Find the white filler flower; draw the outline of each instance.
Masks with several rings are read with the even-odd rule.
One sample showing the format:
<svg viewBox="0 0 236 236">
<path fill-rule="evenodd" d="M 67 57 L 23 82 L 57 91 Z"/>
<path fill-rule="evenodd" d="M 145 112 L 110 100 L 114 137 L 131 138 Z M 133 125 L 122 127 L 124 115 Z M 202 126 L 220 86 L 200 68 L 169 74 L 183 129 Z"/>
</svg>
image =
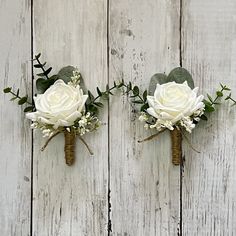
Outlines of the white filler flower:
<svg viewBox="0 0 236 236">
<path fill-rule="evenodd" d="M 147 112 L 152 116 L 156 118 L 157 120 L 156 124 L 151 127 L 159 129 L 165 127 L 173 131 L 173 126 L 179 122 L 181 125 L 185 127 L 187 131 L 191 132 L 191 131 L 195 126 L 193 123 L 193 117 L 201 115 L 204 110 L 203 95 L 197 96 L 198 88 L 194 88 L 193 90 L 188 86 L 187 81 L 181 84 L 174 82 L 170 82 L 161 85 L 157 83 L 156 89 L 153 96 L 147 96 L 147 100 L 149 105 Z"/>
<path fill-rule="evenodd" d="M 33 120 L 31 121 L 36 121 L 42 124 L 46 124 L 53 125 L 53 128 L 56 129 L 60 126 L 69 126 L 73 125 L 75 120 L 82 116 L 82 111 L 84 110 L 84 106 L 88 96 L 83 94 L 83 92 L 80 86 L 75 87 L 71 85 L 66 84 L 63 80 L 57 80 L 53 85 L 46 90 L 44 94 L 39 94 L 34 97 L 35 106 L 36 108 L 36 112 L 26 114 L 27 118 Z"/>
</svg>

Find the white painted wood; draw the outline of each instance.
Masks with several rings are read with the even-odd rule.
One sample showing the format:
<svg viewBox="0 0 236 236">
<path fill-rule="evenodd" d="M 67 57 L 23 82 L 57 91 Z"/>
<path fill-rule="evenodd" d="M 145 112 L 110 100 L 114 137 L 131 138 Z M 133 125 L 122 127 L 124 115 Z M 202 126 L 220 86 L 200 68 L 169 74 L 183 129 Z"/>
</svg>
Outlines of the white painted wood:
<svg viewBox="0 0 236 236">
<path fill-rule="evenodd" d="M 31 45 L 30 41 L 31 37 L 30 26 L 30 6 L 29 1 L 21 0 L 17 1 L 9 0 L 2 0 L 0 6 L 0 29 L 1 33 L 0 42 L 0 89 L 1 87 L 0 98 L 1 103 L 0 116 L 1 131 L 0 140 L 0 223 L 0 236 L 25 236 L 30 234 L 30 221 L 31 177 L 31 131 L 29 127 L 30 122 L 25 120 L 24 113 L 21 108 L 17 106 L 16 102 L 9 102 L 11 96 L 8 94 L 2 94 L 2 88 L 13 85 L 14 88 L 20 88 L 23 95 L 27 92 L 30 96 L 31 88 Z"/>
<path fill-rule="evenodd" d="M 183 184 L 183 235 L 195 235 L 199 236 L 212 235 L 216 236 L 225 235 L 236 235 L 236 227 L 235 223 L 236 219 L 235 209 L 236 203 L 236 167 L 235 156 L 236 122 L 235 118 L 236 113 L 235 108 L 230 108 L 228 104 L 219 108 L 218 112 L 212 115 L 207 123 L 202 122 L 199 126 L 193 133 L 191 141 L 201 152 L 201 154 L 194 153 L 186 144 L 185 149 L 186 160 Z M 215 1 L 207 0 L 183 0 L 183 66 L 187 68 L 193 73 L 196 84 L 204 94 L 213 92 L 221 82 L 233 88 L 233 94 L 236 94 L 236 20 L 236 2 L 232 0 L 219 0 Z"/>
<path fill-rule="evenodd" d="M 179 167 L 174 167 L 171 162 L 170 143 L 169 133 L 164 133 L 157 139 L 138 145 L 138 140 L 150 135 L 150 132 L 145 131 L 142 124 L 138 121 L 133 107 L 125 96 L 121 98 L 116 97 L 111 99 L 110 112 L 110 186 L 112 235 L 177 235 L 179 218 Z M 140 0 L 134 1 L 126 0 L 118 1 L 110 0 L 110 67 L 109 71 L 110 77 L 110 83 L 123 78 L 126 82 L 131 80 L 143 89 L 147 88 L 151 76 L 157 72 L 168 72 L 174 67 L 179 65 L 179 4 L 175 1 L 153 1 L 149 0 L 145 1 Z"/>
<path fill-rule="evenodd" d="M 40 152 L 40 147 L 46 142 L 41 137 L 40 133 L 35 133 L 34 144 L 34 183 L 33 222 L 33 235 L 38 236 L 51 236 L 106 235 L 107 229 L 107 220 L 108 160 L 108 143 L 107 112 L 105 108 L 104 114 L 101 118 L 105 124 L 96 134 L 86 135 L 85 139 L 94 151 L 95 155 L 91 157 L 82 143 L 78 140 L 76 148 L 76 163 L 71 167 L 66 166 L 64 159 L 64 140 L 63 135 L 54 139 L 43 153 Z M 34 44 L 35 52 L 42 52 L 43 58 L 48 61 L 48 64 L 53 66 L 55 73 L 63 66 L 68 65 L 78 66 L 89 88 L 94 91 L 97 85 L 104 88 L 107 81 L 107 42 L 106 38 L 107 30 L 107 5 L 105 0 L 74 0 L 70 1 L 56 0 L 45 1 L 34 1 Z"/>
</svg>

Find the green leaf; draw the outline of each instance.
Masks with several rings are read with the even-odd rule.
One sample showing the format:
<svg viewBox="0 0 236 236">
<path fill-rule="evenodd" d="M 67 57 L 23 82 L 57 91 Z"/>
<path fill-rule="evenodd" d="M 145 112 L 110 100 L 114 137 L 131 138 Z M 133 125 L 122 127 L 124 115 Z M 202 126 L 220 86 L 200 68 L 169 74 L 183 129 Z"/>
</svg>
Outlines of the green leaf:
<svg viewBox="0 0 236 236">
<path fill-rule="evenodd" d="M 67 83 L 71 81 L 71 77 L 73 76 L 73 72 L 74 70 L 75 72 L 76 68 L 72 66 L 67 66 L 65 67 L 64 67 L 59 71 L 57 75 L 58 77 L 58 79 L 62 79 L 65 83 Z M 80 76 L 80 86 L 84 93 L 87 93 L 87 89 L 85 85 L 84 81 L 81 75 Z"/>
<path fill-rule="evenodd" d="M 98 87 L 96 88 L 97 90 L 97 92 L 99 96 L 102 96 L 102 93 Z"/>
<path fill-rule="evenodd" d="M 103 103 L 99 102 L 94 102 L 93 104 L 97 106 L 98 107 L 103 107 L 104 106 Z"/>
<path fill-rule="evenodd" d="M 34 67 L 37 68 L 42 68 L 42 65 L 40 64 L 35 64 Z"/>
<path fill-rule="evenodd" d="M 46 76 L 51 72 L 52 68 L 53 67 L 49 67 L 44 73 L 45 77 Z"/>
<path fill-rule="evenodd" d="M 17 99 L 17 97 L 14 97 L 9 100 L 12 101 L 13 101 Z"/>
<path fill-rule="evenodd" d="M 138 100 L 136 101 L 132 101 L 133 103 L 138 104 L 143 104 L 143 101 L 142 100 Z"/>
<path fill-rule="evenodd" d="M 88 95 L 90 100 L 93 100 L 94 98 L 93 94 L 89 91 L 91 90 L 88 90 Z"/>
<path fill-rule="evenodd" d="M 128 85 L 129 90 L 132 90 L 132 83 L 130 81 Z"/>
<path fill-rule="evenodd" d="M 90 103 L 87 107 L 87 111 L 91 112 L 92 113 L 97 114 L 98 113 L 98 109 L 95 105 L 91 104 Z"/>
<path fill-rule="evenodd" d="M 24 112 L 26 112 L 33 111 L 34 107 L 33 106 L 29 106 L 28 108 L 27 106 L 24 110 Z"/>
<path fill-rule="evenodd" d="M 147 90 L 145 90 L 143 94 L 143 99 L 146 103 L 147 97 Z"/>
<path fill-rule="evenodd" d="M 213 99 L 212 98 L 208 93 L 207 96 L 209 100 L 209 101 L 213 103 Z"/>
<path fill-rule="evenodd" d="M 212 106 L 212 104 L 208 101 L 205 99 L 204 98 L 203 102 L 205 105 Z"/>
<path fill-rule="evenodd" d="M 42 77 L 46 75 L 43 73 L 39 73 L 35 75 Z"/>
<path fill-rule="evenodd" d="M 200 119 L 207 121 L 208 120 L 207 116 L 203 114 L 204 115 L 201 115 Z"/>
<path fill-rule="evenodd" d="M 35 64 L 34 67 L 37 68 L 43 68 L 46 64 L 46 62 L 42 63 L 44 64 Z"/>
<path fill-rule="evenodd" d="M 139 94 L 139 90 L 138 86 L 134 86 L 133 90 L 133 94 L 134 96 L 138 96 Z"/>
<path fill-rule="evenodd" d="M 40 58 L 41 54 L 40 52 L 39 54 L 35 55 L 35 58 L 38 59 Z"/>
<path fill-rule="evenodd" d="M 124 83 L 121 82 L 117 87 L 118 88 L 120 88 L 124 86 Z"/>
<path fill-rule="evenodd" d="M 36 80 L 36 87 L 39 93 L 44 93 L 53 83 L 54 85 L 55 80 L 53 78 L 48 80 L 42 79 L 44 78 L 40 78 Z"/>
<path fill-rule="evenodd" d="M 225 100 L 229 100 L 231 97 L 231 92 L 225 99 Z"/>
<path fill-rule="evenodd" d="M 19 105 L 22 105 L 27 102 L 27 98 L 29 97 L 26 96 L 24 97 L 22 97 L 18 102 Z"/>
<path fill-rule="evenodd" d="M 224 90 L 229 91 L 231 91 L 231 89 L 227 87 L 225 87 Z"/>
<path fill-rule="evenodd" d="M 193 89 L 194 87 L 194 82 L 192 77 L 190 73 L 185 69 L 181 67 L 176 67 L 178 68 L 173 69 L 169 74 L 167 78 L 168 79 L 168 83 L 169 82 L 175 81 L 174 82 L 182 84 L 183 83 L 186 81 L 187 81 L 189 87 Z"/>
<path fill-rule="evenodd" d="M 140 111 L 146 111 L 149 107 L 148 103 L 145 103 L 145 104 L 141 106 Z"/>
<path fill-rule="evenodd" d="M 205 104 L 205 112 L 210 112 L 208 113 L 213 112 L 215 111 L 215 108 L 212 106 L 208 104 Z"/>
<path fill-rule="evenodd" d="M 223 97 L 223 93 L 221 91 L 217 91 L 216 94 L 218 97 Z"/>
<path fill-rule="evenodd" d="M 153 96 L 156 89 L 156 85 L 159 84 L 163 84 L 168 82 L 167 77 L 166 75 L 161 73 L 156 73 L 158 74 L 154 74 L 151 78 L 149 85 L 148 94 Z"/>
<path fill-rule="evenodd" d="M 63 67 L 58 73 L 58 79 L 62 79 L 65 83 L 67 83 L 71 81 L 71 77 L 73 76 L 73 71 L 77 70 L 76 69 L 75 67 L 71 66 L 65 66 L 67 67 Z"/>
<path fill-rule="evenodd" d="M 10 87 L 8 87 L 3 90 L 4 93 L 8 93 L 12 91 L 10 90 L 13 88 Z"/>
</svg>

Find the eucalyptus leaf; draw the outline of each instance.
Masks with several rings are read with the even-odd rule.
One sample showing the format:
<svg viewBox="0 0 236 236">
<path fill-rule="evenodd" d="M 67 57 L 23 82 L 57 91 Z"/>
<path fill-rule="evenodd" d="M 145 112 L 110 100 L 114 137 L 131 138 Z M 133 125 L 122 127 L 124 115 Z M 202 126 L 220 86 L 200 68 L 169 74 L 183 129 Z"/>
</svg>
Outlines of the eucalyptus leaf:
<svg viewBox="0 0 236 236">
<path fill-rule="evenodd" d="M 24 110 L 24 112 L 26 112 L 33 111 L 34 107 L 35 106 L 28 106 L 30 107 L 26 107 Z"/>
<path fill-rule="evenodd" d="M 148 103 L 145 103 L 145 104 L 141 106 L 140 110 L 143 111 L 147 110 L 149 107 Z"/>
<path fill-rule="evenodd" d="M 71 81 L 71 77 L 73 76 L 73 71 L 77 70 L 76 69 L 75 67 L 71 66 L 65 66 L 67 67 L 63 67 L 58 73 L 58 79 L 62 79 L 65 83 L 67 83 Z"/>
<path fill-rule="evenodd" d="M 133 90 L 133 94 L 134 96 L 138 96 L 139 94 L 139 90 L 138 86 L 134 86 Z"/>
<path fill-rule="evenodd" d="M 176 67 L 178 68 L 173 69 L 169 74 L 167 78 L 169 83 L 173 81 L 177 83 L 181 83 L 181 84 L 185 82 L 186 80 L 187 82 L 189 87 L 193 89 L 194 87 L 194 82 L 192 77 L 190 73 L 185 69 L 181 67 Z"/>
<path fill-rule="evenodd" d="M 13 88 L 10 87 L 8 87 L 3 90 L 4 93 L 8 93 L 12 91 L 10 90 Z"/>
<path fill-rule="evenodd" d="M 44 73 L 45 77 L 46 76 L 51 72 L 52 68 L 53 67 L 49 67 Z"/>
<path fill-rule="evenodd" d="M 148 94 L 150 95 L 154 95 L 154 93 L 156 89 L 156 85 L 159 84 L 163 84 L 168 82 L 167 77 L 165 74 L 161 73 L 158 73 L 154 74 L 151 78 L 149 85 Z"/>
<path fill-rule="evenodd" d="M 22 105 L 27 102 L 27 98 L 29 97 L 26 96 L 24 97 L 22 97 L 18 102 L 19 105 Z"/>
<path fill-rule="evenodd" d="M 201 115 L 200 119 L 203 120 L 207 121 L 208 120 L 207 116 L 203 114 L 204 115 Z"/>
<path fill-rule="evenodd" d="M 40 52 L 39 54 L 35 55 L 35 58 L 38 59 L 40 58 L 41 54 Z"/>
<path fill-rule="evenodd" d="M 65 67 L 64 67 L 59 71 L 57 75 L 58 77 L 58 79 L 62 79 L 65 83 L 67 83 L 71 81 L 71 77 L 73 76 L 73 71 L 77 70 L 76 69 L 75 67 L 71 66 L 67 66 Z M 87 93 L 87 89 L 85 85 L 84 81 L 81 75 L 80 76 L 80 84 L 79 84 L 84 93 Z"/>
<path fill-rule="evenodd" d="M 40 78 L 38 79 L 37 79 L 36 83 L 36 87 L 39 93 L 44 93 L 55 81 L 54 79 L 44 80 L 46 79 Z"/>
<path fill-rule="evenodd" d="M 223 97 L 223 93 L 221 91 L 217 91 L 216 94 L 218 97 Z"/>
</svg>

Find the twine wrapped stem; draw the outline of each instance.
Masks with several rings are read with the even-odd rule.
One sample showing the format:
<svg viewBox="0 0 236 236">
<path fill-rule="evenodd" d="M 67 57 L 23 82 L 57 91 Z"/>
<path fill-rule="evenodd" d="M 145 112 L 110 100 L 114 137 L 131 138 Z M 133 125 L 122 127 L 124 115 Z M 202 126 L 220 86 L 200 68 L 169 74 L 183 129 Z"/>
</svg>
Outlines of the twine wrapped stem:
<svg viewBox="0 0 236 236">
<path fill-rule="evenodd" d="M 65 131 L 64 133 L 65 141 L 65 148 L 64 146 L 65 156 L 66 163 L 69 167 L 70 166 L 74 163 L 75 157 L 75 141 L 76 137 L 74 133 L 72 132 Z"/>
<path fill-rule="evenodd" d="M 175 165 L 180 165 L 182 156 L 182 135 L 181 131 L 176 128 L 172 131 L 171 132 L 172 149 L 172 163 Z"/>
</svg>

